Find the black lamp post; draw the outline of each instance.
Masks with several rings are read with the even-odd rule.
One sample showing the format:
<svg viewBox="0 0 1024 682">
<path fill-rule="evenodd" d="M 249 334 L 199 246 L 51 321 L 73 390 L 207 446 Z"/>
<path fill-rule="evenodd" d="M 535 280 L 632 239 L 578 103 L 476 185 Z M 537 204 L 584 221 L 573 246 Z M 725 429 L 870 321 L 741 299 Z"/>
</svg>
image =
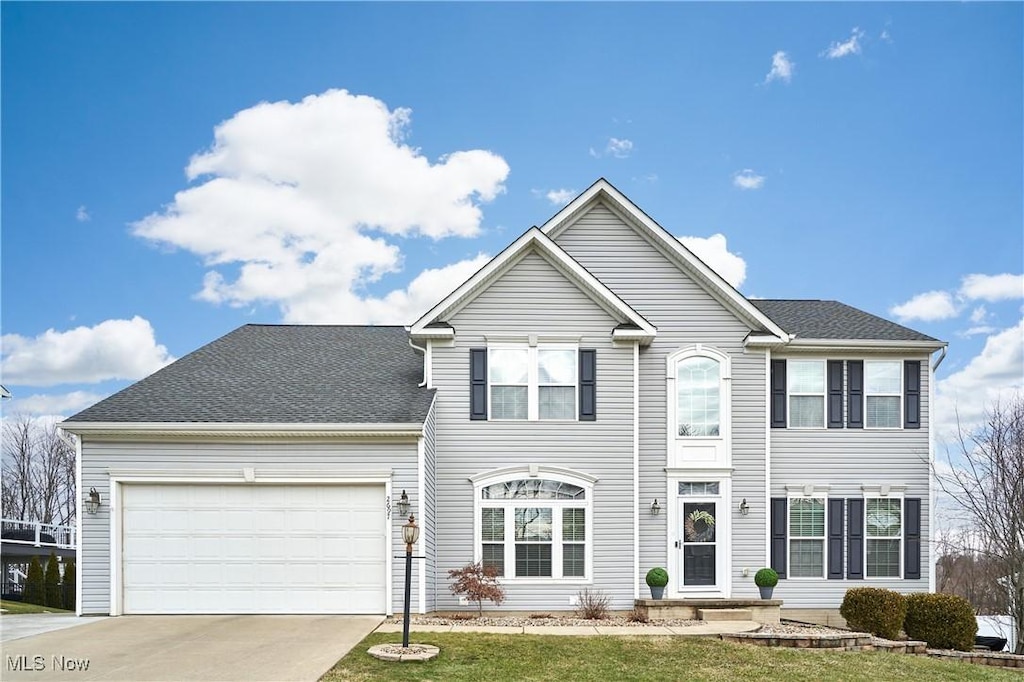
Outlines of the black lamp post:
<svg viewBox="0 0 1024 682">
<path fill-rule="evenodd" d="M 419 528 L 416 524 L 414 515 L 410 514 L 408 523 L 402 526 L 403 539 L 406 544 L 406 559 L 404 605 L 403 638 L 403 647 L 408 649 L 409 645 L 410 613 L 412 549 L 419 536 Z"/>
</svg>

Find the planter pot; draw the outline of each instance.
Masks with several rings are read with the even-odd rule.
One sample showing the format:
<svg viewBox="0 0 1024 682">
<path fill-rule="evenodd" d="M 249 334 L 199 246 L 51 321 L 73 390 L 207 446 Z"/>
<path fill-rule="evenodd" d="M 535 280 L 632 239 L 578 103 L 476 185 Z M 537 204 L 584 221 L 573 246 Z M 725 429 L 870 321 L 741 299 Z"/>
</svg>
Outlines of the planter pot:
<svg viewBox="0 0 1024 682">
<path fill-rule="evenodd" d="M 762 599 L 768 600 L 772 598 L 774 587 L 759 587 L 760 595 Z"/>
<path fill-rule="evenodd" d="M 653 586 L 649 586 L 651 593 L 653 599 L 659 600 L 663 598 L 665 587 L 663 586 L 659 587 Z"/>
</svg>

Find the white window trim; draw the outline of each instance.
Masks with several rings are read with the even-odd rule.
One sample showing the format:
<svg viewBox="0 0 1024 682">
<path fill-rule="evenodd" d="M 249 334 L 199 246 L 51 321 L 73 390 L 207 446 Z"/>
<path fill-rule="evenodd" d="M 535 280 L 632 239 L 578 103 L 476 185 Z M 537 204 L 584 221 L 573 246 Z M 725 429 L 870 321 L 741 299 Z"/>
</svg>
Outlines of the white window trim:
<svg viewBox="0 0 1024 682">
<path fill-rule="evenodd" d="M 683 349 L 670 355 L 668 359 L 668 369 L 671 391 L 668 404 L 672 414 L 671 421 L 672 437 L 681 440 L 714 439 L 724 439 L 728 437 L 729 426 L 731 422 L 731 361 L 729 356 L 711 347 L 697 344 L 692 347 Z M 715 361 L 719 367 L 719 408 L 718 419 L 719 433 L 715 436 L 679 436 L 679 411 L 678 407 L 679 391 L 678 371 L 680 363 L 693 358 L 705 358 Z"/>
<path fill-rule="evenodd" d="M 488 421 L 506 422 L 537 421 L 563 423 L 579 421 L 579 343 L 491 343 L 487 345 L 488 357 L 487 398 L 487 409 Z M 541 419 L 539 415 L 539 389 L 542 384 L 539 381 L 539 354 L 540 350 L 573 350 L 575 355 L 574 366 L 575 381 L 573 385 L 574 391 L 574 409 L 572 418 L 548 419 Z M 527 419 L 511 419 L 495 418 L 492 406 L 492 387 L 497 386 L 520 386 L 524 384 L 495 383 L 490 380 L 491 350 L 527 350 L 528 375 L 527 382 Z M 567 386 L 570 384 L 550 384 L 546 383 L 542 386 Z"/>
<path fill-rule="evenodd" d="M 904 557 L 905 527 L 906 526 L 904 496 L 902 491 L 891 490 L 895 487 L 882 486 L 882 490 L 875 494 L 869 494 L 865 486 L 863 526 L 864 530 L 863 573 L 865 580 L 878 581 L 902 579 L 904 574 Z M 872 537 L 868 535 L 868 500 L 898 500 L 900 509 L 900 532 L 898 537 L 888 536 Z M 868 545 L 871 540 L 892 540 L 899 539 L 898 560 L 898 571 L 896 576 L 868 576 Z M 885 492 L 885 488 L 889 488 L 888 493 Z"/>
<path fill-rule="evenodd" d="M 789 494 L 787 499 L 786 520 L 786 539 L 787 565 L 789 569 L 787 573 L 787 580 L 817 580 L 826 579 L 828 570 L 828 518 L 829 510 L 827 490 L 817 486 L 806 486 L 803 492 L 807 493 L 806 488 L 812 488 L 811 494 Z M 822 545 L 822 573 L 818 576 L 794 576 L 792 572 L 792 561 L 791 544 L 793 539 L 802 540 L 818 540 L 818 537 L 804 536 L 798 536 L 794 538 L 790 521 L 790 512 L 794 500 L 810 500 L 817 499 L 822 500 L 824 510 L 823 533 L 820 537 Z"/>
<path fill-rule="evenodd" d="M 904 365 L 902 359 L 863 359 L 864 373 L 864 383 L 862 412 L 863 416 L 863 429 L 868 430 L 891 431 L 902 430 L 904 426 Z M 900 385 L 898 393 L 869 393 L 867 377 L 869 364 L 896 364 L 898 368 L 898 374 Z M 867 404 L 869 396 L 874 397 L 896 397 L 898 406 L 898 421 L 895 427 L 869 426 Z"/>
<path fill-rule="evenodd" d="M 786 387 L 786 409 L 787 429 L 802 430 L 815 430 L 827 428 L 828 412 L 828 381 L 827 364 L 825 358 L 801 358 L 787 358 Z M 792 363 L 796 362 L 819 363 L 822 367 L 822 389 L 821 393 L 813 392 L 795 392 L 790 389 L 790 380 L 792 375 L 789 370 Z M 800 397 L 822 397 L 822 423 L 818 426 L 793 426 L 791 422 L 792 416 L 791 398 L 795 396 Z"/>
<path fill-rule="evenodd" d="M 497 579 L 502 584 L 593 584 L 593 519 L 594 513 L 593 488 L 597 478 L 565 468 L 530 465 L 520 467 L 509 467 L 472 477 L 474 501 L 474 544 L 473 551 L 474 563 L 482 560 L 482 532 L 481 509 L 486 508 L 503 508 L 505 528 L 504 541 L 505 575 Z M 515 561 L 514 511 L 516 507 L 552 507 L 552 577 L 518 577 L 514 575 Z M 482 500 L 481 490 L 490 485 L 507 481 L 531 478 L 553 480 L 578 486 L 584 489 L 584 500 L 534 500 L 530 499 Z M 584 576 L 561 577 L 562 565 L 561 512 L 562 508 L 581 508 L 585 509 Z"/>
</svg>

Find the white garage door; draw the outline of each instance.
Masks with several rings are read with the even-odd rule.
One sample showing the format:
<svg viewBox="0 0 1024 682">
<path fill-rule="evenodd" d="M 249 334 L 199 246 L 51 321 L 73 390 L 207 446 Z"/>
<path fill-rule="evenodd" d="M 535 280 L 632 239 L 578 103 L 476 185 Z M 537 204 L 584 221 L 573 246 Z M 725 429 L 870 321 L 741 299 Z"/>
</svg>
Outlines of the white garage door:
<svg viewBox="0 0 1024 682">
<path fill-rule="evenodd" d="M 163 613 L 213 614 L 220 613 L 385 613 L 386 548 L 385 487 L 378 485 L 123 485 L 123 612 L 128 614 Z"/>
</svg>

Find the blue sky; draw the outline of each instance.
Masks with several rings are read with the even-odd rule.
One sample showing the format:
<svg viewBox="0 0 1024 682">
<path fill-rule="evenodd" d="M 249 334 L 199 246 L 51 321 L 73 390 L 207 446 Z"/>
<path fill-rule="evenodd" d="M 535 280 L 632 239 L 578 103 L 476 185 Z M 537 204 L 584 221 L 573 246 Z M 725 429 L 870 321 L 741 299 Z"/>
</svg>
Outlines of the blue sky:
<svg viewBox="0 0 1024 682">
<path fill-rule="evenodd" d="M 405 323 L 531 225 L 542 223 L 567 200 L 603 175 L 688 244 L 750 297 L 837 299 L 949 341 L 949 356 L 940 369 L 940 404 L 974 416 L 982 402 L 1022 386 L 1024 230 L 1023 5 L 1015 4 L 519 4 L 201 4 L 2 4 L 2 266 L 3 383 L 16 395 L 5 410 L 68 415 L 243 323 L 258 322 Z"/>
</svg>

